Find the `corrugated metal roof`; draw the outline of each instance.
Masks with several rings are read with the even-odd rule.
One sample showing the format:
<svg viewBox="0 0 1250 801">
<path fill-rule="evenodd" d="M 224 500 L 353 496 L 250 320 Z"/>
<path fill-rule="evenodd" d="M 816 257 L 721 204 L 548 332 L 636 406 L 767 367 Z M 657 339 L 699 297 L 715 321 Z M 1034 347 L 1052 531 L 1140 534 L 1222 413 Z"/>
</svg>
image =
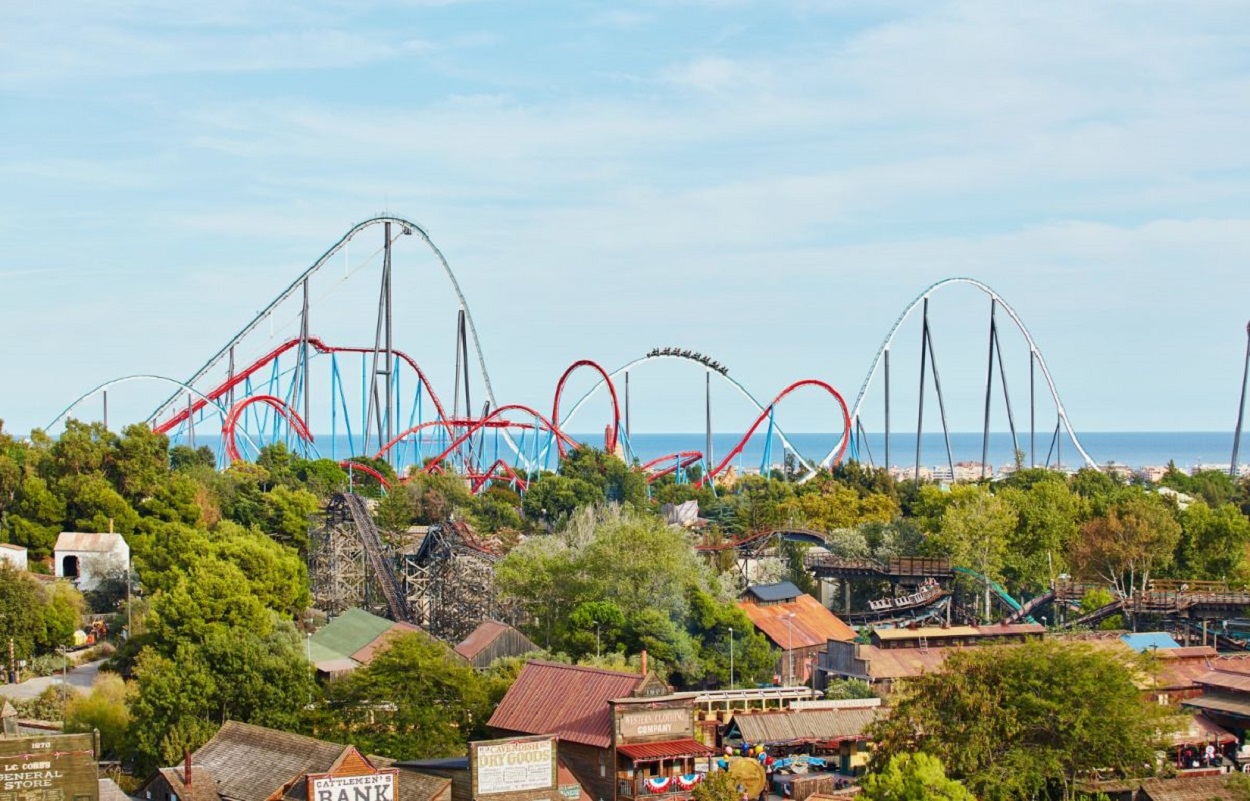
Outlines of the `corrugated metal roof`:
<svg viewBox="0 0 1250 801">
<path fill-rule="evenodd" d="M 789 581 L 776 583 L 749 586 L 745 592 L 765 602 L 788 601 L 796 598 L 800 595 L 804 594 L 796 585 Z"/>
<path fill-rule="evenodd" d="M 643 679 L 643 675 L 535 660 L 526 664 L 488 722 L 489 727 L 508 732 L 557 735 L 562 739 L 606 749 L 611 743 L 612 727 L 609 700 L 629 696 Z"/>
<path fill-rule="evenodd" d="M 87 552 L 112 552 L 119 542 L 124 545 L 126 540 L 119 534 L 115 533 L 60 532 L 54 548 L 55 551 Z"/>
<path fill-rule="evenodd" d="M 1216 657 L 1218 653 L 1213 646 L 1181 646 L 1181 647 L 1165 649 L 1157 652 L 1157 656 L 1161 659 L 1185 659 L 1201 657 Z"/>
<path fill-rule="evenodd" d="M 1141 782 L 1140 788 L 1142 792 L 1138 797 L 1151 801 L 1210 801 L 1214 799 L 1234 798 L 1229 792 L 1229 775 L 1203 776 L 1193 777 L 1185 776 L 1173 779 L 1146 779 Z"/>
<path fill-rule="evenodd" d="M 454 649 L 458 654 L 470 661 L 499 636 L 512 627 L 494 620 L 488 619 L 483 622 L 460 643 Z"/>
<path fill-rule="evenodd" d="M 873 680 L 890 680 L 913 677 L 940 670 L 949 655 L 960 650 L 951 648 L 886 648 L 870 645 L 858 645 L 857 656 L 868 661 L 867 675 Z"/>
<path fill-rule="evenodd" d="M 372 614 L 361 609 L 351 608 L 332 620 L 312 636 L 313 645 L 319 645 L 339 656 L 348 657 L 366 646 L 394 625 L 392 621 Z"/>
<path fill-rule="evenodd" d="M 1181 647 L 1171 636 L 1164 632 L 1140 632 L 1121 635 L 1121 639 L 1137 652 L 1144 652 L 1150 649 L 1173 649 Z"/>
<path fill-rule="evenodd" d="M 633 760 L 640 761 L 682 757 L 698 757 L 709 756 L 716 753 L 715 749 L 709 747 L 692 739 L 682 739 L 670 741 L 618 745 L 615 750 Z"/>
<path fill-rule="evenodd" d="M 1197 683 L 1204 686 L 1244 693 L 1250 693 L 1250 674 L 1227 672 L 1219 670 L 1214 670 L 1197 677 Z"/>
<path fill-rule="evenodd" d="M 405 634 L 419 633 L 424 634 L 423 630 L 419 627 L 408 623 L 394 622 L 390 627 L 358 650 L 351 654 L 351 658 L 363 665 L 371 663 L 378 652 L 385 649 L 395 637 Z"/>
<path fill-rule="evenodd" d="M 1184 706 L 1231 714 L 1250 719 L 1250 701 L 1243 696 L 1224 693 L 1206 693 L 1201 696 L 1184 700 L 1180 703 Z"/>
<path fill-rule="evenodd" d="M 882 642 L 892 642 L 924 639 L 939 641 L 945 639 L 968 638 L 992 638 L 1045 633 L 1045 627 L 1039 624 L 1025 623 L 1003 624 L 985 626 L 954 626 L 946 627 L 932 626 L 912 628 L 876 629 L 871 635 Z"/>
<path fill-rule="evenodd" d="M 1237 738 L 1227 730 L 1213 722 L 1205 714 L 1200 713 L 1192 715 L 1185 716 L 1185 722 L 1181 731 L 1172 734 L 1172 744 L 1179 745 L 1211 742 L 1214 741 L 1223 744 L 1237 742 Z"/>
<path fill-rule="evenodd" d="M 841 709 L 775 710 L 734 714 L 730 728 L 736 728 L 744 742 L 755 744 L 826 741 L 860 736 L 868 726 L 879 717 L 887 714 L 881 706 Z"/>
<path fill-rule="evenodd" d="M 829 640 L 850 641 L 855 639 L 856 632 L 809 594 L 800 594 L 794 601 L 767 605 L 760 605 L 751 601 L 741 601 L 738 605 L 750 618 L 753 624 L 779 648 L 787 650 L 823 645 Z"/>
</svg>

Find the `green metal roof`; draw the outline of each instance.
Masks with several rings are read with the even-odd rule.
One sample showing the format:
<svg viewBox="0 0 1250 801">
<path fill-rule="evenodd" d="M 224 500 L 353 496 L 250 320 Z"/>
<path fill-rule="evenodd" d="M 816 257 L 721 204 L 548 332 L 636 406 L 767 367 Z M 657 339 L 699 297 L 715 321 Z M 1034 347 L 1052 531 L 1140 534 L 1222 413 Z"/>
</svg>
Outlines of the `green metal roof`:
<svg viewBox="0 0 1250 801">
<path fill-rule="evenodd" d="M 392 627 L 394 622 L 353 607 L 337 617 L 313 635 L 311 647 L 315 661 L 331 658 L 348 658 Z"/>
</svg>

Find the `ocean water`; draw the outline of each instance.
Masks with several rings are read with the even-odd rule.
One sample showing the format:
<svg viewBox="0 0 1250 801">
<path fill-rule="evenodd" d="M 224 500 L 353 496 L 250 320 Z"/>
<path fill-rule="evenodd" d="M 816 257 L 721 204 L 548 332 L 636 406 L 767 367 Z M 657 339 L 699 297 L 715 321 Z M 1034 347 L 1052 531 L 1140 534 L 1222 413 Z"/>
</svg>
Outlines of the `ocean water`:
<svg viewBox="0 0 1250 801">
<path fill-rule="evenodd" d="M 1096 464 L 1121 464 L 1136 468 L 1165 465 L 1171 460 L 1184 471 L 1200 466 L 1227 471 L 1231 456 L 1233 436 L 1231 432 L 1092 432 L 1077 434 L 1082 446 Z M 1054 465 L 1061 460 L 1063 467 L 1077 469 L 1086 463 L 1065 433 L 1055 441 L 1054 432 L 1037 432 L 1031 447 L 1028 430 L 1019 433 L 1015 444 L 1009 432 L 991 432 L 986 460 L 995 469 L 1013 464 L 1016 446 L 1024 453 L 1024 465 Z M 685 451 L 704 451 L 706 438 L 704 433 L 636 433 L 627 439 L 629 452 L 641 462 Z M 753 471 L 783 462 L 784 447 L 775 434 L 770 449 L 766 433 L 754 435 L 731 461 L 740 471 Z M 787 438 L 805 459 L 821 461 L 837 443 L 838 435 L 826 433 L 788 433 Z M 879 466 L 887 466 L 883 433 L 868 433 L 866 439 L 855 441 L 844 457 Z M 952 461 L 982 461 L 982 435 L 978 432 L 952 432 L 949 439 Z M 916 434 L 893 433 L 891 438 L 888 466 L 909 467 L 916 463 Z M 947 462 L 945 439 L 941 433 L 925 433 L 921 439 L 920 465 L 925 468 L 944 467 Z M 341 459 L 360 451 L 346 437 L 317 436 L 311 455 Z M 417 447 L 408 445 L 399 458 L 405 464 L 438 454 L 446 442 L 432 439 Z M 717 465 L 741 442 L 741 435 L 713 434 L 713 457 Z M 502 439 L 490 434 L 477 446 L 484 456 L 493 460 L 507 448 Z M 603 448 L 603 433 L 571 435 L 578 440 Z M 519 445 L 527 455 L 541 454 L 543 441 L 521 441 Z M 220 437 L 199 437 L 196 443 L 220 450 Z M 1239 462 L 1250 462 L 1250 435 L 1245 436 Z M 553 470 L 555 463 L 554 448 L 539 464 Z M 244 456 L 252 455 L 240 442 Z M 299 451 L 298 443 L 291 442 L 292 449 Z"/>
</svg>

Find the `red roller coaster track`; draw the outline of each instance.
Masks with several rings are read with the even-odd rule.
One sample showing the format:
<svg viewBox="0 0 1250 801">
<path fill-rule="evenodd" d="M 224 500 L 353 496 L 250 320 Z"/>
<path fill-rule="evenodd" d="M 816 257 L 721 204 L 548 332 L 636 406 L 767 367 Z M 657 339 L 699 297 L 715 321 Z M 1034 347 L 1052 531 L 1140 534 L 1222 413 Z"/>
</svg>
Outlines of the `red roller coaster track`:
<svg viewBox="0 0 1250 801">
<path fill-rule="evenodd" d="M 269 406 L 280 416 L 287 421 L 298 436 L 307 443 L 312 443 L 314 439 L 303 419 L 280 399 L 272 395 L 259 395 L 246 398 L 235 404 L 229 411 L 222 428 L 226 456 L 232 464 L 242 460 L 235 439 L 235 427 L 244 409 L 258 402 Z"/>
<path fill-rule="evenodd" d="M 615 387 L 608 372 L 596 362 L 584 359 L 575 362 L 567 368 L 557 383 L 555 393 L 551 421 L 553 428 L 558 427 L 559 423 L 560 402 L 565 383 L 572 373 L 580 368 L 587 367 L 599 373 L 602 377 L 610 394 L 613 414 L 611 431 L 605 442 L 605 450 L 609 453 L 615 453 L 619 436 L 620 418 L 620 409 Z M 565 455 L 564 443 L 558 439 L 557 445 L 560 457 Z"/>
<path fill-rule="evenodd" d="M 219 399 L 290 350 L 300 345 L 302 340 L 296 337 L 281 344 L 238 372 L 191 404 L 189 408 L 184 408 L 162 423 L 153 426 L 155 433 L 167 433 L 185 421 L 192 415 L 201 411 L 210 403 Z M 394 355 L 404 361 L 416 374 L 420 382 L 428 393 L 438 415 L 439 421 L 451 431 L 444 408 L 428 379 L 412 357 L 400 350 L 393 350 Z M 329 346 L 319 339 L 310 337 L 307 341 L 308 345 L 320 353 L 374 353 L 374 348 Z"/>
</svg>

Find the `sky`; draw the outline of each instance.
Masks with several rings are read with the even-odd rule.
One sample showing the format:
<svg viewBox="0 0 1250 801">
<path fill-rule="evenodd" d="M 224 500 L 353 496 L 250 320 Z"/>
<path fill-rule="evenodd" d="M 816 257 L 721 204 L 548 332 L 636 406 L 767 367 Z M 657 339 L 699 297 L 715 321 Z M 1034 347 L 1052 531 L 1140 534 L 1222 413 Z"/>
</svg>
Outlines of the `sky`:
<svg viewBox="0 0 1250 801">
<path fill-rule="evenodd" d="M 188 377 L 357 222 L 385 213 L 417 223 L 446 256 L 470 306 L 497 399 L 549 408 L 556 379 L 572 361 L 588 357 L 612 369 L 661 345 L 709 353 L 764 402 L 798 379 L 826 380 L 853 402 L 891 325 L 928 285 L 961 275 L 989 284 L 1018 314 L 1042 353 L 1076 431 L 1230 431 L 1235 424 L 1250 307 L 1250 10 L 1243 2 L 841 2 L 837 0 L 638 0 L 522 3 L 485 0 L 223 0 L 199 4 L 136 0 L 8 4 L 0 41 L 0 418 L 11 433 L 44 426 L 81 394 L 110 379 L 135 374 Z M 931 332 L 952 429 L 981 429 L 990 302 L 968 285 L 948 285 L 931 294 Z M 450 393 L 456 302 L 428 250 L 405 243 L 396 306 L 400 341 Z M 681 432 L 703 428 L 703 374 L 668 363 L 632 373 L 634 429 Z M 311 331 L 346 345 L 373 342 L 378 268 L 376 235 L 355 250 L 361 271 L 317 296 Z M 891 350 L 895 430 L 915 427 L 921 333 L 919 310 L 905 321 Z M 791 430 L 832 431 L 838 417 L 828 398 L 804 390 L 778 408 L 778 422 Z M 110 424 L 144 419 L 170 390 L 135 384 L 110 396 Z M 1009 320 L 998 317 L 1013 403 L 1026 405 L 1028 352 Z M 743 430 L 755 416 L 717 385 L 717 430 Z M 881 374 L 866 391 L 864 424 L 881 430 Z M 588 404 L 581 430 L 598 428 L 605 412 Z M 99 417 L 95 399 L 74 413 Z M 930 394 L 926 431 L 937 424 Z"/>
</svg>

